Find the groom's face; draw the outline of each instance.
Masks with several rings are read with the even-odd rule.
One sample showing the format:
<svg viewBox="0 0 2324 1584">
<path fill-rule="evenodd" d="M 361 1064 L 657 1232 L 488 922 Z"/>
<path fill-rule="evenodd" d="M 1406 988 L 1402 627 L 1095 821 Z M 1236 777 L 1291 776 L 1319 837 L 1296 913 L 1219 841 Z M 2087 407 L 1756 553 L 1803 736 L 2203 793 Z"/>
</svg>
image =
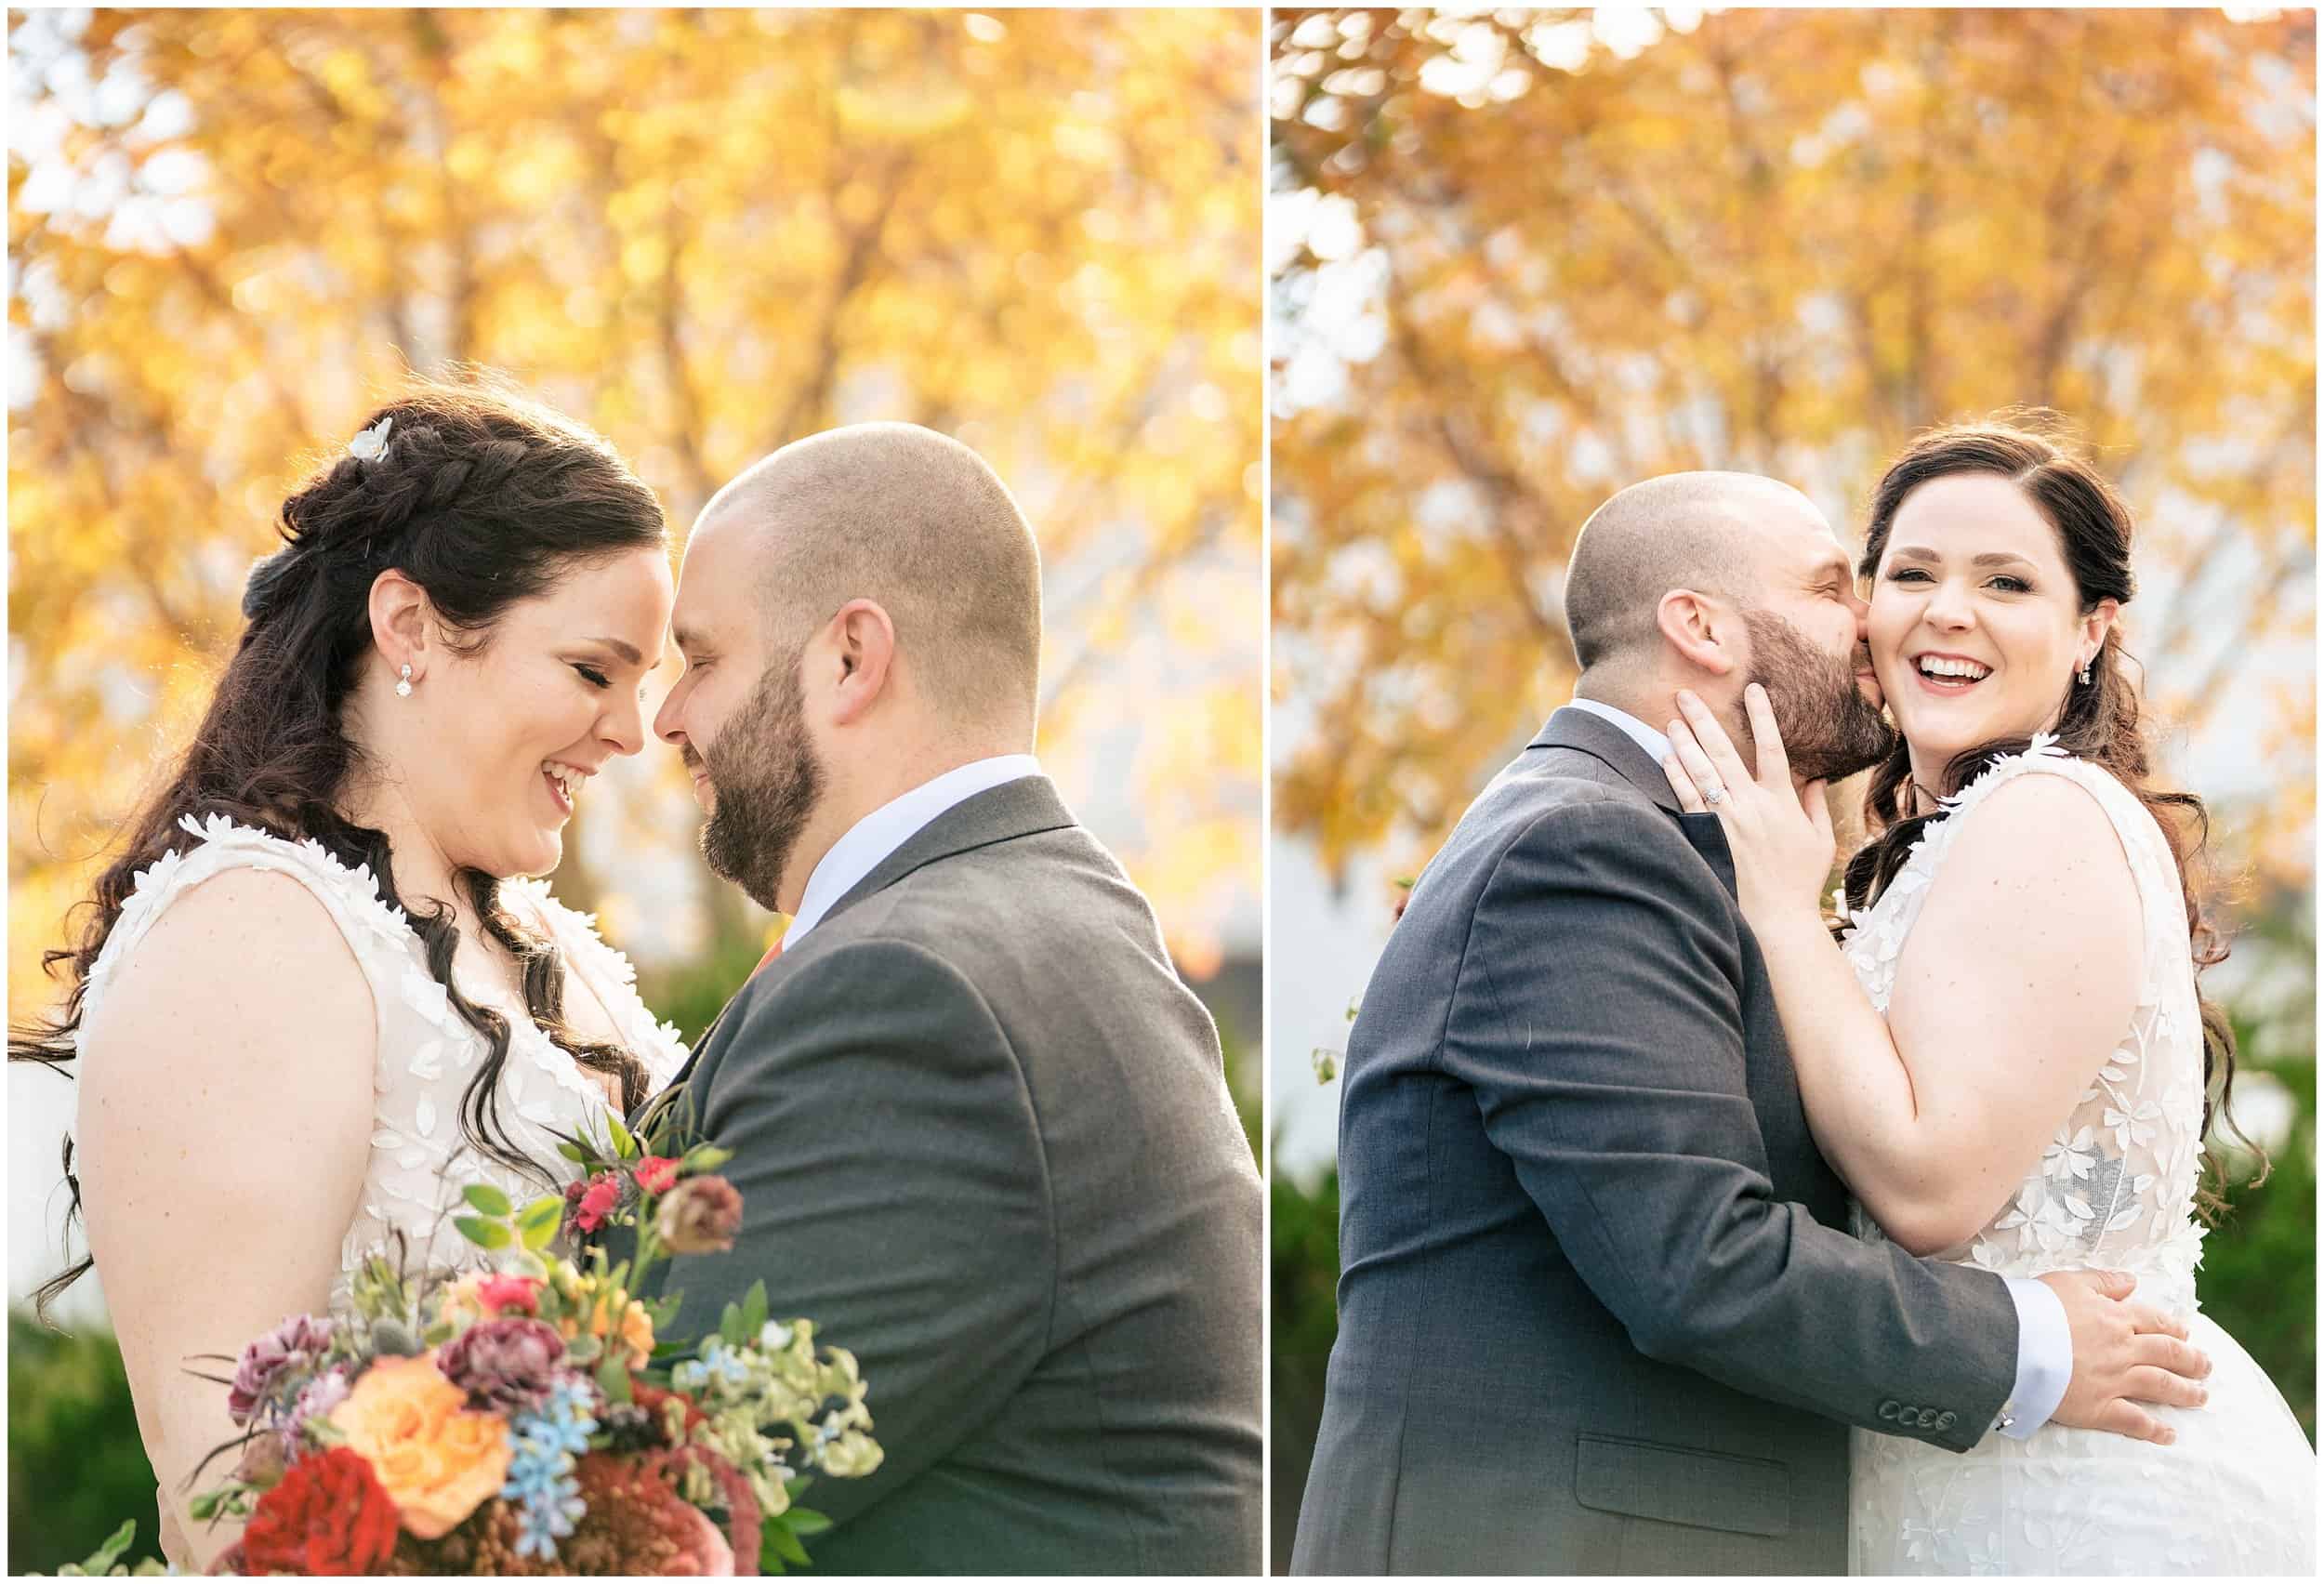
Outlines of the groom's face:
<svg viewBox="0 0 2324 1584">
<path fill-rule="evenodd" d="M 762 906 L 774 910 L 781 882 L 802 832 L 823 796 L 826 777 L 806 727 L 802 674 L 804 644 L 770 663 L 748 698 L 697 756 L 690 745 L 683 752 L 699 762 L 712 810 L 699 838 L 706 862 L 715 874 L 736 884 Z"/>
<path fill-rule="evenodd" d="M 1865 639 L 1866 606 L 1858 598 L 1848 556 L 1819 515 L 1805 508 L 1796 522 L 1783 522 L 1763 541 L 1763 602 L 1743 614 L 1751 646 L 1747 680 L 1765 686 L 1792 772 L 1804 779 L 1839 779 L 1874 765 L 1891 749 L 1895 735 L 1885 719 Z"/>
<path fill-rule="evenodd" d="M 707 818 L 699 838 L 706 865 L 763 906 L 776 910 L 784 876 L 828 784 L 825 767 L 815 749 L 807 716 L 803 665 L 805 645 L 770 634 L 748 525 L 730 522 L 713 527 L 706 512 L 687 548 L 672 620 L 672 633 L 687 667 L 654 719 L 655 733 L 679 749 Z"/>
</svg>

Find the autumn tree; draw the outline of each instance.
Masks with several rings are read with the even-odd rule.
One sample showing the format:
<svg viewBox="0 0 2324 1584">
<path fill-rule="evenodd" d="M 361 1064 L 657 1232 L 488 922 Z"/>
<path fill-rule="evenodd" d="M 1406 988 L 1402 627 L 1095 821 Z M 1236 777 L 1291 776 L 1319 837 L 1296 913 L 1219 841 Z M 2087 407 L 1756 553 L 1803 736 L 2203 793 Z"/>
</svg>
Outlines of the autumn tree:
<svg viewBox="0 0 2324 1584">
<path fill-rule="evenodd" d="M 1112 799 L 1135 812 L 1105 830 L 1155 902 L 1180 958 L 1199 972 L 1216 959 L 1221 921 L 1256 891 L 1260 708 L 1259 144 L 1252 17 L 1233 12 L 593 11 L 587 10 L 16 12 L 10 19 L 11 1009 L 46 993 L 33 965 L 237 637 L 240 586 L 283 495 L 407 370 L 486 364 L 601 429 L 659 493 L 679 533 L 720 482 L 786 441 L 843 421 L 894 416 L 943 429 L 979 449 L 1017 491 L 1041 538 L 1049 614 L 1042 751 L 1071 802 Z M 691 859 L 694 814 L 672 756 L 654 751 L 608 776 L 557 884 L 626 940 L 683 952 L 765 923 Z"/>
<path fill-rule="evenodd" d="M 2161 713 L 2192 731 L 2232 714 L 2267 770 L 2267 806 L 2240 810 L 2227 838 L 2294 891 L 2312 872 L 2315 177 L 2313 12 L 1941 11 L 1276 11 L 1272 21 L 1273 575 L 1277 827 L 1306 834 L 1335 870 L 1360 850 L 1424 856 L 1487 776 L 1569 693 L 1574 661 L 1560 614 L 1561 572 L 1578 524 L 1621 484 L 1676 469 L 1738 468 L 1798 482 L 1859 543 L 1863 504 L 1885 459 L 1923 426 L 2030 404 L 2064 414 L 2135 509 L 2143 595 L 2125 628 Z"/>
</svg>

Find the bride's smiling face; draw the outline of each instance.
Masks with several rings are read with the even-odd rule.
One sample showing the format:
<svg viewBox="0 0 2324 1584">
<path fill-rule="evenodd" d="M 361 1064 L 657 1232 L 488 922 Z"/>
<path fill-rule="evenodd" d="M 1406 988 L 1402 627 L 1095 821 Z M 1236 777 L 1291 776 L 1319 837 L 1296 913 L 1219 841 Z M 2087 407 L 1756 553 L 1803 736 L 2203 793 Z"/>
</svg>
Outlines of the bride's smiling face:
<svg viewBox="0 0 2324 1584">
<path fill-rule="evenodd" d="M 2017 484 L 1994 473 L 1957 473 L 1935 478 L 1913 490 L 1898 508 L 1868 594 L 1868 640 L 1878 680 L 1912 757 L 1914 781 L 1933 789 L 1954 756 L 1997 740 L 2027 736 L 2053 726 L 2083 662 L 2097 651 L 2118 608 L 2108 600 L 2085 614 L 2055 528 Z"/>
<path fill-rule="evenodd" d="M 655 545 L 573 567 L 539 597 L 512 603 L 494 623 L 482 647 L 463 655 L 431 644 L 410 697 L 389 695 L 380 702 L 402 762 L 390 767 L 412 812 L 448 865 L 473 866 L 499 878 L 548 873 L 561 860 L 563 829 L 597 772 L 616 754 L 637 754 L 645 740 L 640 700 L 646 675 L 660 664 L 673 584 L 664 550 Z"/>
</svg>

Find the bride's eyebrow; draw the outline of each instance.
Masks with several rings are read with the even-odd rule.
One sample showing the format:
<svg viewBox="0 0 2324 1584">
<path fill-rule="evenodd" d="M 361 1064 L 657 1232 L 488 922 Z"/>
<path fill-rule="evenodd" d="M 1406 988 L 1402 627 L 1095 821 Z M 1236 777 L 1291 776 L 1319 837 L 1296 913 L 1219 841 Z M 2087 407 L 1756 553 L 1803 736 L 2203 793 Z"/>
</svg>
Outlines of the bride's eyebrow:
<svg viewBox="0 0 2324 1584">
<path fill-rule="evenodd" d="M 624 640 L 600 636 L 585 640 L 603 646 L 631 666 L 642 666 L 642 653 L 633 645 Z M 658 656 L 654 666 L 646 669 L 659 669 L 661 661 Z"/>
</svg>

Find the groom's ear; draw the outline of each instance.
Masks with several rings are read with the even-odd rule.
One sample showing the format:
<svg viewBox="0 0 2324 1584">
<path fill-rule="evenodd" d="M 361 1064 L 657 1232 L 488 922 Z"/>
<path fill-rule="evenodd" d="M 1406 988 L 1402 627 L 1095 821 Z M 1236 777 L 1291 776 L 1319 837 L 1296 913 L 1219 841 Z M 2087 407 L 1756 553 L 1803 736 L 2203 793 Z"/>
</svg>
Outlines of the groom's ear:
<svg viewBox="0 0 2324 1584">
<path fill-rule="evenodd" d="M 878 602 L 860 598 L 842 607 L 833 617 L 830 628 L 839 667 L 832 715 L 833 724 L 844 726 L 859 719 L 886 691 L 895 656 L 895 632 L 891 617 Z"/>
<path fill-rule="evenodd" d="M 1739 613 L 1714 597 L 1682 588 L 1667 592 L 1657 606 L 1657 626 L 1665 642 L 1689 664 L 1715 675 L 1724 676 L 1736 667 L 1745 657 L 1739 646 L 1745 630 Z"/>
</svg>

